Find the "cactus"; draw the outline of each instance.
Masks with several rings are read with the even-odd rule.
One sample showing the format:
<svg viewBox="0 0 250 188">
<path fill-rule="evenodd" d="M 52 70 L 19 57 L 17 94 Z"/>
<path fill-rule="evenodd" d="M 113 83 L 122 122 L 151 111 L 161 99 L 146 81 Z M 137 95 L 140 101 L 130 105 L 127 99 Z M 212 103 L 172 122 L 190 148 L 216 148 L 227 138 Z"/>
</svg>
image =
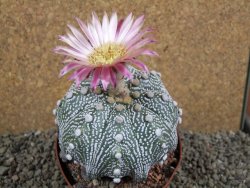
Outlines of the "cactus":
<svg viewBox="0 0 250 188">
<path fill-rule="evenodd" d="M 122 177 L 127 176 L 133 177 L 135 181 L 141 181 L 147 178 L 148 172 L 153 165 L 161 162 L 167 159 L 168 152 L 175 150 L 177 143 L 177 124 L 181 122 L 181 117 L 182 111 L 177 106 L 177 104 L 171 97 L 161 81 L 159 73 L 152 71 L 147 74 L 129 66 L 128 68 L 134 77 L 131 81 L 126 78 L 120 78 L 115 89 L 110 87 L 107 91 L 103 91 L 100 84 L 95 91 L 90 88 L 90 79 L 82 81 L 79 86 L 73 84 L 63 99 L 57 102 L 57 109 L 54 110 L 58 127 L 58 135 L 60 149 L 61 151 L 60 156 L 63 161 L 71 161 L 82 165 L 82 175 L 89 180 L 107 176 L 111 177 L 115 183 L 119 183 Z"/>
</svg>

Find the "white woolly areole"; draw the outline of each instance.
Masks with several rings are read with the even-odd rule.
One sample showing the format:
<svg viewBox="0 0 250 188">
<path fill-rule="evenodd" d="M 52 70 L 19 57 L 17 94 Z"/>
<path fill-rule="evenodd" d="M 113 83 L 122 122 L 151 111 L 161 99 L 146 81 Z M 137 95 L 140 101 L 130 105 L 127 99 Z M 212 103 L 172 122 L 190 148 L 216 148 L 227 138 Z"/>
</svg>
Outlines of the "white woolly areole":
<svg viewBox="0 0 250 188">
<path fill-rule="evenodd" d="M 168 155 L 167 154 L 163 156 L 163 160 L 165 161 L 167 159 Z"/>
<path fill-rule="evenodd" d="M 140 104 L 136 103 L 134 108 L 135 108 L 136 111 L 141 111 L 142 107 Z"/>
<path fill-rule="evenodd" d="M 75 132 L 75 136 L 80 136 L 81 134 L 81 130 L 80 129 L 76 129 Z"/>
<path fill-rule="evenodd" d="M 173 101 L 173 104 L 176 106 L 179 104 L 175 101 Z"/>
<path fill-rule="evenodd" d="M 93 118 L 90 114 L 86 114 L 88 115 L 85 115 L 85 121 L 88 122 L 92 122 Z"/>
<path fill-rule="evenodd" d="M 121 159 L 122 155 L 121 153 L 116 153 L 115 156 L 115 158 L 120 159 Z"/>
<path fill-rule="evenodd" d="M 121 170 L 119 169 L 114 169 L 113 175 L 114 173 L 115 176 L 119 176 L 121 174 Z"/>
<path fill-rule="evenodd" d="M 160 137 L 162 134 L 162 129 L 161 128 L 157 128 L 155 131 L 156 136 Z"/>
<path fill-rule="evenodd" d="M 116 116 L 115 118 L 115 122 L 118 123 L 122 123 L 123 122 L 123 118 L 120 116 Z"/>
<path fill-rule="evenodd" d="M 96 110 L 103 110 L 103 108 L 104 108 L 102 103 L 97 103 L 96 106 Z"/>
<path fill-rule="evenodd" d="M 88 90 L 88 88 L 86 87 L 83 87 L 83 89 L 82 87 L 80 91 L 83 95 L 87 94 Z"/>
<path fill-rule="evenodd" d="M 75 148 L 73 144 L 71 143 L 69 143 L 69 147 L 70 149 L 74 149 Z"/>
<path fill-rule="evenodd" d="M 121 142 L 123 139 L 123 135 L 121 134 L 117 134 L 114 138 L 117 142 Z"/>
<path fill-rule="evenodd" d="M 58 124 L 58 120 L 56 118 L 55 121 L 54 121 L 56 125 Z"/>
<path fill-rule="evenodd" d="M 52 113 L 54 114 L 52 115 L 56 115 L 56 109 L 53 109 Z"/>
<path fill-rule="evenodd" d="M 162 94 L 162 99 L 163 101 L 167 101 L 169 98 L 167 94 Z"/>
<path fill-rule="evenodd" d="M 159 162 L 161 166 L 162 164 L 163 166 L 164 161 L 163 160 Z"/>
<path fill-rule="evenodd" d="M 183 112 L 183 111 L 180 107 L 178 111 L 180 113 L 178 114 L 182 116 Z"/>
<path fill-rule="evenodd" d="M 144 72 L 142 74 L 142 78 L 144 79 L 148 79 L 148 74 Z"/>
<path fill-rule="evenodd" d="M 59 106 L 61 102 L 61 100 L 58 100 L 57 102 L 57 106 Z"/>
<path fill-rule="evenodd" d="M 64 157 L 66 157 L 66 159 L 70 161 L 71 159 L 72 161 L 72 156 L 69 154 L 68 154 Z"/>
<path fill-rule="evenodd" d="M 147 91 L 146 95 L 148 96 L 146 97 L 153 98 L 154 97 L 154 93 L 151 91 Z"/>
<path fill-rule="evenodd" d="M 153 116 L 151 115 L 146 115 L 145 120 L 148 122 L 152 122 L 153 120 Z"/>
<path fill-rule="evenodd" d="M 180 117 L 178 117 L 178 123 L 181 124 L 182 124 L 182 118 Z"/>
<path fill-rule="evenodd" d="M 113 181 L 115 183 L 120 183 L 121 179 L 119 178 L 114 178 Z"/>
<path fill-rule="evenodd" d="M 166 149 L 167 147 L 166 143 L 163 143 L 162 146 L 163 149 Z"/>
<path fill-rule="evenodd" d="M 71 91 L 69 91 L 66 96 L 67 99 L 68 97 L 68 99 L 72 97 L 73 96 L 73 92 Z"/>
</svg>

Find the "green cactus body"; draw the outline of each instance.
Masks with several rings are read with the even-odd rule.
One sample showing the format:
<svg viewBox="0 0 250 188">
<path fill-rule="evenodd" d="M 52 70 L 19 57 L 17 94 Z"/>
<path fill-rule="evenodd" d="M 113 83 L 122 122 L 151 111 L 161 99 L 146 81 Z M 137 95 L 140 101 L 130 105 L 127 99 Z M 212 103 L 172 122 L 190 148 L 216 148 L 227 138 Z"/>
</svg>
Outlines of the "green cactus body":
<svg viewBox="0 0 250 188">
<path fill-rule="evenodd" d="M 173 151 L 177 145 L 177 124 L 181 122 L 181 110 L 177 107 L 177 103 L 172 99 L 161 81 L 159 73 L 153 71 L 148 74 L 143 73 L 131 67 L 128 67 L 134 76 L 133 81 L 125 80 L 126 87 L 128 88 L 132 100 L 128 103 L 114 100 L 107 92 L 94 93 L 90 89 L 90 84 L 89 80 L 83 81 L 79 87 L 73 85 L 62 100 L 57 102 L 57 108 L 55 112 L 59 135 L 59 144 L 61 151 L 60 156 L 65 161 L 73 161 L 82 165 L 83 172 L 82 173 L 86 179 L 93 179 L 105 176 L 112 177 L 115 183 L 119 183 L 121 178 L 125 176 L 132 176 L 137 182 L 147 178 L 148 172 L 153 165 L 167 159 L 168 151 Z"/>
</svg>

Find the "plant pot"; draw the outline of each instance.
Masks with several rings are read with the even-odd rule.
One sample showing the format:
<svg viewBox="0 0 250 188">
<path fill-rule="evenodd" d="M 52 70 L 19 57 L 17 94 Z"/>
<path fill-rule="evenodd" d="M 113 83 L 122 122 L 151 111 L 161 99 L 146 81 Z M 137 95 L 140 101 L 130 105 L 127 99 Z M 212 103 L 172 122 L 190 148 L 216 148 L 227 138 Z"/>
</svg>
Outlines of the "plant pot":
<svg viewBox="0 0 250 188">
<path fill-rule="evenodd" d="M 73 188 L 76 183 L 77 183 L 74 179 L 67 165 L 67 163 L 62 162 L 62 161 L 59 156 L 60 149 L 59 146 L 58 140 L 58 136 L 56 133 L 55 138 L 54 148 L 56 161 L 59 168 L 63 176 L 65 181 L 67 184 L 69 188 Z M 173 153 L 173 158 L 177 160 L 171 162 L 171 172 L 169 172 L 168 176 L 166 179 L 166 181 L 162 187 L 165 188 L 169 187 L 170 184 L 180 165 L 182 158 L 182 138 L 181 140 L 180 135 L 178 132 L 178 144 L 176 149 Z M 155 167 L 152 167 L 149 173 L 154 173 Z M 120 183 L 119 186 L 119 188 L 121 188 L 122 183 Z M 159 168 L 163 168 L 165 166 L 163 165 Z M 170 166 L 168 161 L 168 163 L 166 165 Z M 152 180 L 148 180 L 146 181 L 150 181 Z M 129 180 L 129 181 L 133 182 L 130 180 Z M 142 187 L 144 187 L 143 184 Z M 170 159 L 166 160 L 167 161 Z"/>
</svg>

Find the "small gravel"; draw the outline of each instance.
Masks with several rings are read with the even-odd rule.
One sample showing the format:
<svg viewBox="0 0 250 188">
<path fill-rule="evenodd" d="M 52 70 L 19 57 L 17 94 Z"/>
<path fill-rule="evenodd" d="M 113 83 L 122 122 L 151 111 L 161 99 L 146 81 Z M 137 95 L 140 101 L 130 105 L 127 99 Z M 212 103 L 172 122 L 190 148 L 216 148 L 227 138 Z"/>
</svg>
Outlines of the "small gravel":
<svg viewBox="0 0 250 188">
<path fill-rule="evenodd" d="M 229 188 L 233 187 L 242 188 L 250 188 L 250 136 L 240 131 L 235 133 L 231 132 L 224 132 L 209 134 L 194 133 L 182 130 L 181 134 L 183 138 L 183 157 L 182 166 L 174 178 L 170 186 L 171 188 L 180 187 L 190 188 L 193 187 L 209 187 Z M 66 184 L 63 179 L 55 162 L 54 152 L 53 147 L 55 130 L 52 129 L 45 132 L 29 132 L 24 134 L 14 135 L 8 134 L 0 135 L 0 187 L 7 188 L 13 188 L 42 187 L 65 188 Z M 114 188 L 114 185 L 109 186 Z"/>
</svg>

